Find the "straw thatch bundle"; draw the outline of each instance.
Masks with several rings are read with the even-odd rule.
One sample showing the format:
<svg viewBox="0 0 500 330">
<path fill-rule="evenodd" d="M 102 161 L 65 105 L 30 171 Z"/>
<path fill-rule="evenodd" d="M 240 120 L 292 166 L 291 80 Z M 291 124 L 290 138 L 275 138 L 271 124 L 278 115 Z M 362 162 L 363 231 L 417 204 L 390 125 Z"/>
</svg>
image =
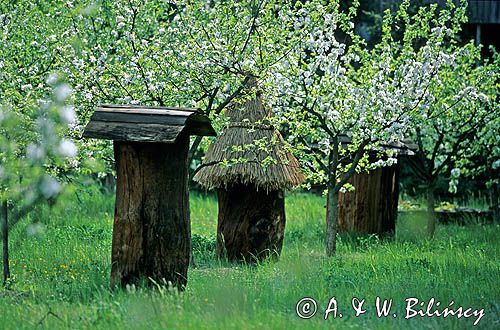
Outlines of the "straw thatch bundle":
<svg viewBox="0 0 500 330">
<path fill-rule="evenodd" d="M 234 184 L 252 184 L 258 189 L 264 189 L 268 191 L 286 189 L 290 189 L 302 183 L 305 179 L 300 169 L 297 159 L 289 152 L 284 149 L 284 141 L 279 131 L 271 126 L 268 119 L 272 114 L 265 106 L 259 90 L 254 96 L 239 104 L 235 103 L 225 111 L 230 123 L 221 135 L 210 145 L 206 154 L 203 166 L 193 178 L 208 189 L 219 188 L 225 188 Z M 237 162 L 230 165 L 220 165 L 224 160 L 244 159 L 244 162 Z M 264 160 L 270 156 L 274 161 L 267 166 L 263 165 Z M 256 141 L 267 142 L 263 145 L 258 143 L 260 147 L 255 146 Z"/>
</svg>

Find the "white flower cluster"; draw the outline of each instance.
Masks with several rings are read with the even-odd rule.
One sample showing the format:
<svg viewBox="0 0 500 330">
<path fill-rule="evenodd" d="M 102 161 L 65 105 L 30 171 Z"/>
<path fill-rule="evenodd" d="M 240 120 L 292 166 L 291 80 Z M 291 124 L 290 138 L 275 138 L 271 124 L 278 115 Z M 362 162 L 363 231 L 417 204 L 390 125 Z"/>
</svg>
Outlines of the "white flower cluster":
<svg viewBox="0 0 500 330">
<path fill-rule="evenodd" d="M 0 185 L 7 188 L 9 193 L 9 198 L 15 198 L 16 194 L 21 193 L 25 203 L 35 203 L 39 198 L 50 199 L 60 193 L 62 187 L 58 180 L 50 175 L 49 167 L 62 165 L 68 159 L 75 157 L 78 151 L 72 140 L 63 137 L 68 127 L 76 122 L 76 116 L 74 108 L 68 105 L 68 100 L 71 94 L 71 87 L 61 82 L 59 77 L 54 74 L 50 74 L 45 81 L 52 87 L 53 93 L 51 100 L 41 100 L 31 116 L 23 116 L 6 105 L 0 112 L 0 126 L 2 133 L 0 137 L 0 151 L 3 155 L 2 162 L 6 162 L 0 168 Z M 24 134 L 18 134 L 20 124 L 31 129 Z M 23 180 L 19 180 L 18 175 L 23 175 Z"/>
<path fill-rule="evenodd" d="M 71 94 L 71 89 L 66 83 L 59 84 L 57 75 L 51 74 L 46 81 L 50 84 L 54 86 L 54 102 L 41 102 L 38 118 L 35 121 L 36 130 L 39 135 L 39 139 L 35 142 L 30 143 L 27 147 L 26 152 L 26 158 L 35 163 L 45 163 L 46 157 L 52 154 L 59 157 L 66 158 L 72 158 L 76 156 L 77 152 L 76 145 L 70 140 L 66 138 L 60 138 L 57 131 L 58 125 L 68 126 L 75 123 L 76 119 L 75 111 L 73 106 L 64 105 Z M 58 120 L 54 121 L 50 115 L 51 109 L 57 109 Z"/>
<path fill-rule="evenodd" d="M 394 165 L 397 164 L 397 158 L 390 157 L 384 160 L 380 159 L 371 164 L 369 168 L 374 169 L 382 167 L 389 167 Z"/>
<path fill-rule="evenodd" d="M 292 127 L 294 133 L 290 142 L 301 144 L 303 140 L 312 141 L 320 151 L 319 155 L 329 155 L 331 148 L 332 135 L 349 133 L 354 145 L 351 150 L 356 150 L 356 144 L 367 140 L 372 143 L 402 140 L 417 119 L 435 116 L 432 112 L 439 96 L 430 90 L 441 84 L 439 72 L 448 67 L 454 66 L 461 51 L 449 51 L 443 40 L 454 33 L 446 24 L 433 28 L 428 35 L 426 43 L 419 48 L 403 46 L 392 41 L 378 44 L 374 50 L 368 50 L 362 42 L 348 46 L 336 40 L 336 28 L 341 25 L 341 18 L 334 13 L 326 13 L 314 5 L 315 1 L 310 1 L 297 12 L 292 14 L 295 20 L 292 38 L 297 38 L 296 46 L 281 63 L 275 66 L 271 78 L 276 90 L 272 102 L 282 122 Z M 473 100 L 478 99 L 485 102 L 489 99 L 486 95 L 465 86 L 456 99 L 464 99 L 464 95 Z M 368 166 L 374 168 L 396 164 L 397 158 L 391 157 L 385 160 L 379 160 Z"/>
</svg>

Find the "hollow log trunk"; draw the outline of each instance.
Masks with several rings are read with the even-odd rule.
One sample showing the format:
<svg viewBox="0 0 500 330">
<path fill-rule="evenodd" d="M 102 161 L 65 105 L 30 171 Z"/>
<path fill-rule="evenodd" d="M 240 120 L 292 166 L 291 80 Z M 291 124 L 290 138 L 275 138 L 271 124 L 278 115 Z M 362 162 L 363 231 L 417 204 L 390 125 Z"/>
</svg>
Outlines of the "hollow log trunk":
<svg viewBox="0 0 500 330">
<path fill-rule="evenodd" d="M 356 188 L 353 192 L 339 193 L 339 231 L 379 234 L 394 233 L 397 215 L 397 210 L 399 194 L 399 167 L 397 165 L 389 167 L 379 168 L 369 173 L 357 173 L 348 181 Z"/>
<path fill-rule="evenodd" d="M 149 278 L 160 284 L 170 282 L 180 290 L 187 284 L 187 272 L 190 255 L 190 227 L 187 176 L 188 167 L 187 160 L 189 141 L 188 136 L 180 136 L 175 144 L 124 142 L 114 142 L 117 177 L 115 215 L 113 232 L 111 282 L 112 287 L 136 283 L 144 279 L 150 283 Z"/>
<path fill-rule="evenodd" d="M 276 258 L 280 255 L 282 247 L 286 220 L 285 215 L 284 193 L 280 191 L 272 191 L 258 190 L 252 185 L 244 185 L 238 184 L 226 189 L 218 189 L 218 196 L 219 214 L 218 212 L 217 254 L 221 258 L 226 257 L 232 261 L 239 261 L 254 262 L 270 256 Z"/>
</svg>

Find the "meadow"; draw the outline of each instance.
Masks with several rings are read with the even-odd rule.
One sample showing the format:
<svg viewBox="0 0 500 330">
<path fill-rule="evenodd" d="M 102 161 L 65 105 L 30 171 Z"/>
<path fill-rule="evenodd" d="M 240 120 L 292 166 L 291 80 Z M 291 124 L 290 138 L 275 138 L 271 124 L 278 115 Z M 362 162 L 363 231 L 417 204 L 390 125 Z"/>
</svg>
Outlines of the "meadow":
<svg viewBox="0 0 500 330">
<path fill-rule="evenodd" d="M 427 303 L 433 296 L 444 308 L 453 300 L 455 305 L 485 310 L 475 329 L 500 329 L 500 248 L 498 224 L 480 224 L 439 226 L 434 240 L 426 239 L 419 230 L 424 220 L 414 216 L 399 217 L 395 238 L 344 234 L 339 237 L 338 255 L 332 259 L 324 256 L 324 198 L 310 194 L 297 193 L 286 196 L 287 228 L 282 256 L 278 262 L 267 262 L 256 265 L 236 265 L 217 260 L 215 256 L 215 241 L 217 206 L 215 196 L 195 193 L 191 197 L 191 216 L 195 265 L 190 269 L 188 288 L 180 294 L 161 286 L 151 289 L 141 287 L 111 292 L 109 288 L 111 235 L 114 207 L 114 196 L 92 188 L 66 193 L 55 207 L 41 207 L 12 231 L 11 238 L 12 280 L 6 289 L 0 289 L 0 329 L 28 329 L 39 328 L 62 329 L 296 329 L 471 329 L 476 317 L 465 318 L 419 317 L 405 319 L 405 299 L 412 296 Z M 308 320 L 296 316 L 296 304 L 304 296 L 317 300 L 317 314 Z M 393 309 L 388 317 L 377 317 L 374 303 L 377 296 L 383 299 L 393 299 Z M 351 302 L 354 297 L 365 300 L 366 313 L 355 318 Z M 336 297 L 338 312 L 336 319 L 331 312 L 327 321 L 323 318 L 331 297 Z"/>
</svg>

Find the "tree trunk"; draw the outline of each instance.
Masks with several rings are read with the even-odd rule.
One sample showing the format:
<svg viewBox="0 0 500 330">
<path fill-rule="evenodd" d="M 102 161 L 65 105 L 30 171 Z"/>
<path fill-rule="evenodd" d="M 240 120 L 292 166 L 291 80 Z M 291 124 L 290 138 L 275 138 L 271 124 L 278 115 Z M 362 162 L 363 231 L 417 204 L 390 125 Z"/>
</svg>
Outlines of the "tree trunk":
<svg viewBox="0 0 500 330">
<path fill-rule="evenodd" d="M 116 185 L 116 179 L 112 173 L 106 173 L 106 175 L 103 181 L 103 186 L 106 192 L 110 193 L 114 192 Z"/>
<path fill-rule="evenodd" d="M 3 251 L 3 280 L 4 286 L 10 277 L 9 253 L 9 246 L 8 248 L 9 240 L 8 235 L 9 231 L 8 224 L 8 215 L 7 200 L 1 203 L 0 207 L 1 229 L 2 233 Z"/>
<path fill-rule="evenodd" d="M 434 209 L 435 207 L 435 194 L 434 187 L 430 184 L 427 190 L 427 214 L 428 220 L 427 231 L 430 237 L 433 237 L 435 233 L 437 219 L 436 218 L 436 214 Z"/>
<path fill-rule="evenodd" d="M 190 256 L 190 229 L 188 187 L 187 177 L 188 173 L 187 155 L 189 146 L 188 136 L 179 136 L 175 144 L 153 143 L 119 142 L 115 141 L 114 148 L 117 172 L 116 200 L 112 252 L 111 287 L 137 283 L 143 280 L 151 279 L 160 284 L 170 283 L 181 290 L 187 283 L 187 272 Z"/>
<path fill-rule="evenodd" d="M 328 189 L 327 193 L 326 228 L 326 252 L 327 256 L 332 256 L 336 254 L 336 241 L 338 218 L 338 197 L 339 193 L 334 188 L 332 183 L 329 183 L 327 189 Z"/>
<path fill-rule="evenodd" d="M 226 189 L 218 189 L 218 203 L 219 207 L 218 218 L 217 246 L 216 250 L 219 257 L 226 257 L 232 261 L 240 261 L 253 262 L 264 259 L 270 256 L 277 258 L 280 254 L 283 243 L 286 219 L 285 214 L 284 193 L 280 191 L 272 191 L 258 190 L 252 185 L 237 184 Z"/>
<path fill-rule="evenodd" d="M 498 187 L 495 183 L 490 191 L 490 200 L 491 198 L 490 209 L 492 210 L 493 216 L 493 222 L 496 223 L 500 223 L 500 211 L 499 194 Z"/>
<path fill-rule="evenodd" d="M 397 211 L 399 194 L 399 167 L 395 165 L 390 167 L 385 167 L 376 169 L 368 173 L 356 173 L 350 178 L 349 183 L 355 187 L 354 191 L 339 194 L 339 214 L 338 227 L 339 231 L 354 232 L 372 234 L 380 234 L 394 233 L 397 215 Z"/>
</svg>

